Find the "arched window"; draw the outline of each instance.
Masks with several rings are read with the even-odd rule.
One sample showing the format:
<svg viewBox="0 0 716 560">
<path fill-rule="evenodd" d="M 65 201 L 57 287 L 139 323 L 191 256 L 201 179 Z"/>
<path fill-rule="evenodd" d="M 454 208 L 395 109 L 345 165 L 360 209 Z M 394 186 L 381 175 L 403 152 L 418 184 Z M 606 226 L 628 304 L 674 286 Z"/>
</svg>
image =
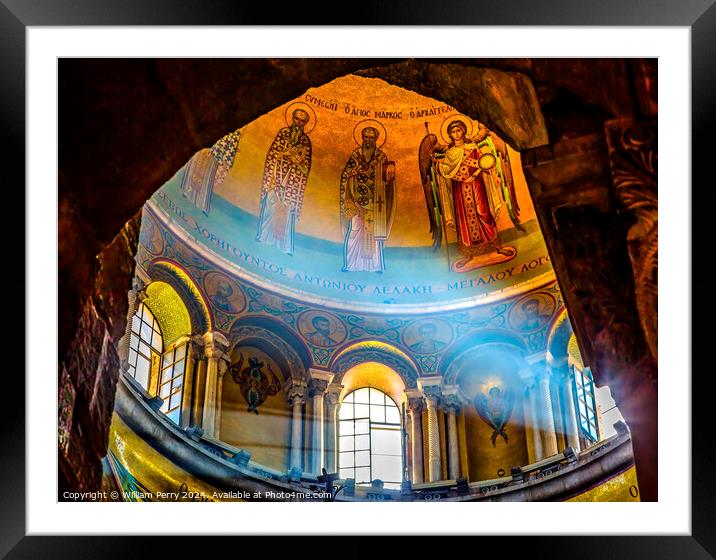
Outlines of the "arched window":
<svg viewBox="0 0 716 560">
<path fill-rule="evenodd" d="M 597 414 L 597 408 L 595 398 L 595 387 L 591 371 L 589 367 L 581 369 L 572 365 L 574 382 L 573 385 L 573 395 L 577 407 L 578 419 L 581 435 L 591 443 L 599 441 L 599 432 Z"/>
<path fill-rule="evenodd" d="M 357 484 L 369 484 L 376 479 L 382 480 L 387 488 L 399 488 L 402 478 L 401 416 L 398 407 L 392 399 L 380 390 L 370 387 L 354 390 L 344 398 L 339 411 L 339 476 L 344 479 L 353 478 Z"/>
<path fill-rule="evenodd" d="M 128 373 L 143 387 L 148 391 L 151 378 L 152 364 L 158 360 L 163 351 L 163 343 L 162 334 L 158 323 L 149 308 L 141 302 L 132 320 L 128 360 Z"/>
<path fill-rule="evenodd" d="M 164 400 L 160 410 L 164 413 L 173 421 L 178 424 L 180 420 L 181 406 L 183 391 L 183 384 L 185 368 L 187 345 L 185 341 L 172 347 L 163 354 L 160 374 L 159 378 L 158 395 Z"/>
</svg>

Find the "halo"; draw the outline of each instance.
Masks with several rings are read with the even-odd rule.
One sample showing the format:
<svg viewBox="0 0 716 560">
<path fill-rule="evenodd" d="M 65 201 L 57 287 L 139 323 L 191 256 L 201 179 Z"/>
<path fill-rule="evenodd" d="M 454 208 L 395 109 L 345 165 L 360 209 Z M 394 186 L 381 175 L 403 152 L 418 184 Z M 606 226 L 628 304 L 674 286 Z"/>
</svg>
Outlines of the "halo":
<svg viewBox="0 0 716 560">
<path fill-rule="evenodd" d="M 384 144 L 387 138 L 387 132 L 384 125 L 379 121 L 372 119 L 366 119 L 357 123 L 354 129 L 353 134 L 354 140 L 358 146 L 362 146 L 362 132 L 365 128 L 370 127 L 376 128 L 379 133 L 378 140 L 376 143 L 376 148 L 381 148 Z M 366 126 L 361 126 L 364 122 Z M 382 129 L 382 135 L 380 134 Z"/>
<path fill-rule="evenodd" d="M 304 133 L 307 134 L 311 132 L 315 127 L 317 119 L 314 109 L 305 103 L 301 102 L 295 102 L 287 106 L 284 117 L 287 126 L 291 127 L 293 112 L 297 109 L 303 109 L 309 116 L 309 120 L 304 129 Z"/>
<path fill-rule="evenodd" d="M 456 120 L 459 120 L 465 124 L 467 128 L 466 138 L 468 137 L 472 137 L 473 133 L 473 123 L 471 119 L 464 115 L 458 113 L 458 114 L 447 116 L 441 125 L 440 133 L 442 138 L 445 143 L 450 144 L 452 141 L 447 132 L 447 128 L 449 124 Z"/>
</svg>

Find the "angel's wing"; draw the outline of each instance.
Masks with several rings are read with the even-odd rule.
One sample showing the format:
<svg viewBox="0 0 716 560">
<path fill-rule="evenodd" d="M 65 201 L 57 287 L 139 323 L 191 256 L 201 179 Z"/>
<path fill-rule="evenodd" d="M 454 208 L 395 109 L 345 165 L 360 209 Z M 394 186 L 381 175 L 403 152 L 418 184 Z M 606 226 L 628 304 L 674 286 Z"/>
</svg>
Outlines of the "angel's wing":
<svg viewBox="0 0 716 560">
<path fill-rule="evenodd" d="M 489 413 L 488 408 L 488 400 L 486 396 L 482 393 L 478 393 L 475 397 L 474 401 L 475 407 L 481 419 L 489 426 L 494 429 L 498 427 L 495 424 L 494 420 Z"/>
<path fill-rule="evenodd" d="M 244 358 L 243 354 L 239 352 L 239 358 L 237 362 L 231 365 L 229 369 L 229 373 L 234 380 L 234 381 L 238 383 L 241 376 L 241 368 L 243 364 Z"/>
<path fill-rule="evenodd" d="M 503 178 L 504 182 L 501 188 L 502 196 L 505 201 L 508 210 L 508 214 L 514 226 L 519 230 L 524 232 L 525 230 L 519 218 L 520 209 L 516 194 L 510 159 L 508 151 L 505 142 L 498 138 L 493 133 L 492 138 L 498 156 L 500 160 Z"/>
<path fill-rule="evenodd" d="M 504 428 L 507 424 L 511 416 L 515 400 L 515 395 L 513 391 L 509 390 L 504 394 L 504 408 L 501 423 L 500 429 Z"/>
<path fill-rule="evenodd" d="M 270 363 L 267 363 L 268 375 L 269 381 L 268 394 L 272 396 L 278 393 L 281 389 L 281 385 L 278 376 L 274 372 L 271 367 Z"/>
<path fill-rule="evenodd" d="M 418 160 L 421 178 L 425 196 L 430 226 L 430 232 L 432 237 L 434 250 L 439 249 L 442 243 L 443 231 L 441 215 L 441 207 L 438 192 L 438 187 L 435 181 L 434 170 L 432 164 L 431 155 L 435 150 L 438 142 L 436 135 L 429 133 L 427 123 L 425 123 L 426 131 L 426 135 L 423 139 L 419 148 Z"/>
</svg>

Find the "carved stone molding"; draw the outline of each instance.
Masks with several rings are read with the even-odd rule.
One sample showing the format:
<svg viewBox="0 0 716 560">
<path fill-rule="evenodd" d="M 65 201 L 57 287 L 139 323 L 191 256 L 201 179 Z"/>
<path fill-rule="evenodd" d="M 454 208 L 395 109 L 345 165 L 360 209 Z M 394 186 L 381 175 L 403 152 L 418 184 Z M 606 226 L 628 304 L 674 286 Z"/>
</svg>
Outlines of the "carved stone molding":
<svg viewBox="0 0 716 560">
<path fill-rule="evenodd" d="M 606 126 L 607 139 L 614 189 L 619 202 L 632 219 L 627 235 L 627 246 L 633 270 L 637 311 L 646 342 L 653 358 L 657 357 L 658 338 L 657 325 L 658 282 L 658 198 L 657 185 L 658 163 L 657 140 L 657 122 L 610 121 Z"/>
</svg>

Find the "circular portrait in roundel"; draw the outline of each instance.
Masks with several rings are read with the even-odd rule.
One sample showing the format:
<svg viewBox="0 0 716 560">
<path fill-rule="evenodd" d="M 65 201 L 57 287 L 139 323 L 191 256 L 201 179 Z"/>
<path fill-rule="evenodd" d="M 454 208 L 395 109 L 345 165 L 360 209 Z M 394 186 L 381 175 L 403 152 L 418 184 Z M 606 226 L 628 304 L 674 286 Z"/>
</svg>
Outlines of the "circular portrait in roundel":
<svg viewBox="0 0 716 560">
<path fill-rule="evenodd" d="M 556 301 L 552 296 L 546 293 L 534 293 L 523 297 L 513 305 L 510 311 L 508 320 L 512 329 L 523 332 L 531 332 L 536 331 L 548 324 L 554 313 L 556 306 Z"/>
<path fill-rule="evenodd" d="M 452 329 L 446 321 L 438 319 L 428 319 L 413 323 L 406 328 L 403 334 L 403 344 L 413 352 L 417 354 L 434 354 L 444 349 L 452 342 L 453 334 Z"/>
<path fill-rule="evenodd" d="M 214 271 L 210 271 L 204 278 L 204 289 L 211 304 L 215 308 L 229 314 L 235 314 L 243 311 L 246 306 L 246 299 L 241 289 L 236 282 L 226 275 L 220 272 Z"/>
<path fill-rule="evenodd" d="M 162 236 L 162 231 L 159 225 L 149 212 L 145 212 L 146 220 L 143 221 L 142 227 L 140 241 L 148 252 L 155 256 L 159 256 L 163 253 L 164 247 L 164 240 Z"/>
<path fill-rule="evenodd" d="M 322 311 L 311 310 L 303 313 L 298 320 L 298 329 L 301 334 L 310 344 L 320 347 L 332 347 L 337 345 L 344 341 L 347 335 L 347 331 L 341 321 L 333 315 Z"/>
</svg>

